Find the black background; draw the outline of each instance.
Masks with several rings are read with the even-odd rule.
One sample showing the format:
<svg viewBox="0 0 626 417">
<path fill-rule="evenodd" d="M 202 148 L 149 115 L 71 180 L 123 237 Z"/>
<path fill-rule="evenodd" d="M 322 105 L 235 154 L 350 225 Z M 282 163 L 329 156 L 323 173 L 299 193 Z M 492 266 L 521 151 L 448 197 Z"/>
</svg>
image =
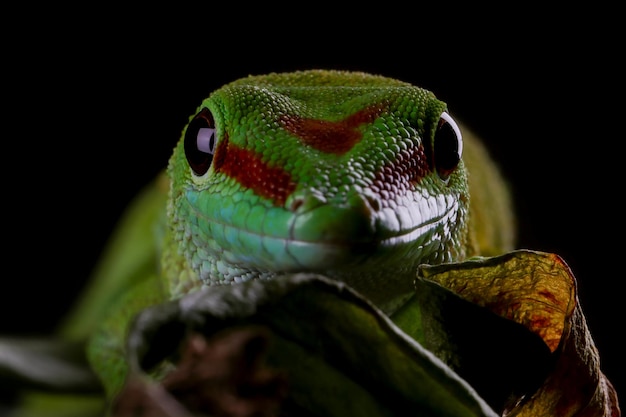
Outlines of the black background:
<svg viewBox="0 0 626 417">
<path fill-rule="evenodd" d="M 60 19 L 65 11 L 53 10 L 21 15 L 13 33 L 4 38 L 2 114 L 3 137 L 4 265 L 0 329 L 3 334 L 35 334 L 50 331 L 78 294 L 116 220 L 131 197 L 164 166 L 186 120 L 205 96 L 222 84 L 248 74 L 309 68 L 332 68 L 368 71 L 402 79 L 428 88 L 448 104 L 452 113 L 484 138 L 512 185 L 520 224 L 519 246 L 561 254 L 578 279 L 579 298 L 601 358 L 603 369 L 621 396 L 625 387 L 621 337 L 624 328 L 623 215 L 623 70 L 619 68 L 623 47 L 610 10 L 555 10 L 537 9 L 485 10 L 481 17 L 446 10 L 404 9 L 391 4 L 369 10 L 349 8 L 340 14 L 331 4 L 266 14 L 237 5 L 231 10 L 168 10 L 156 17 L 153 10 L 95 10 Z"/>
</svg>

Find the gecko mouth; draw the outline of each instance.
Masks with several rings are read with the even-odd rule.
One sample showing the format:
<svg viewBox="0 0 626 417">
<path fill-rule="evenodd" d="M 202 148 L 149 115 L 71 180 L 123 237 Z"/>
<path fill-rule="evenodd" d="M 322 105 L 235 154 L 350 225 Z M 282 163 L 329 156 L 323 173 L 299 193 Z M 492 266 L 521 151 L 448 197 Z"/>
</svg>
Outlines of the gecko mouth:
<svg viewBox="0 0 626 417">
<path fill-rule="evenodd" d="M 455 199 L 443 195 L 422 200 L 411 208 L 407 207 L 386 208 L 374 212 L 365 207 L 356 205 L 345 209 L 324 205 L 305 213 L 297 214 L 293 220 L 289 238 L 284 241 L 284 256 L 292 259 L 293 269 L 320 270 L 365 263 L 374 258 L 383 258 L 389 261 L 408 256 L 418 259 L 430 256 L 450 237 L 451 229 L 450 225 L 455 221 L 458 207 Z"/>
<path fill-rule="evenodd" d="M 243 216 L 233 215 L 233 210 L 223 210 L 208 216 L 205 210 L 193 209 L 202 229 L 206 228 L 213 243 L 230 262 L 244 268 L 276 272 L 321 271 L 374 263 L 398 262 L 409 257 L 416 260 L 432 256 L 451 236 L 458 211 L 458 200 L 450 196 L 441 195 L 423 199 L 410 205 L 374 209 L 365 201 L 338 206 L 329 204 L 321 204 L 311 207 L 302 206 L 294 212 L 278 208 L 255 211 L 253 207 Z"/>
</svg>

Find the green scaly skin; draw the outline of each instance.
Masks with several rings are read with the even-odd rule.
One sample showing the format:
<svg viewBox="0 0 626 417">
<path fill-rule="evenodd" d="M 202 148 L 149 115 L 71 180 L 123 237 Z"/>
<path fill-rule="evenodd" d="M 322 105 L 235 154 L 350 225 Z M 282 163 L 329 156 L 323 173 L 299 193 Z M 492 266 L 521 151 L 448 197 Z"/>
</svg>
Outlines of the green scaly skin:
<svg viewBox="0 0 626 417">
<path fill-rule="evenodd" d="M 176 148 L 168 169 L 172 184 L 168 214 L 175 255 L 184 258 L 174 265 L 165 265 L 172 295 L 180 295 L 177 277 L 182 274 L 196 284 L 214 285 L 241 282 L 255 277 L 269 278 L 285 272 L 314 271 L 346 282 L 381 306 L 411 291 L 411 277 L 419 263 L 440 263 L 462 258 L 466 254 L 468 195 L 465 171 L 462 164 L 444 181 L 427 161 L 441 115 L 446 107 L 429 92 L 394 80 L 369 75 L 311 72 L 256 77 L 240 80 L 222 88 L 204 101 L 198 110 L 207 109 L 212 116 L 217 138 L 212 164 L 205 175 L 197 175 L 189 166 L 184 139 Z"/>
<path fill-rule="evenodd" d="M 142 308 L 161 301 L 178 297 L 203 286 L 234 284 L 255 278 L 266 279 L 290 272 L 314 271 L 347 283 L 387 313 L 393 312 L 410 293 L 418 264 L 457 261 L 480 252 L 506 250 L 509 245 L 509 213 L 500 221 L 497 213 L 489 222 L 501 222 L 503 227 L 484 227 L 471 223 L 470 195 L 465 161 L 456 159 L 463 149 L 488 178 L 495 178 L 491 186 L 474 185 L 478 194 L 507 205 L 506 191 L 495 168 L 474 137 L 463 145 L 455 134 L 456 122 L 446 118 L 448 108 L 430 92 L 401 81 L 364 73 L 315 70 L 247 77 L 224 86 L 204 100 L 184 130 L 167 167 L 169 198 L 153 198 L 166 208 L 165 223 L 159 234 L 160 269 L 144 275 L 117 301 L 116 314 L 95 321 L 103 323 L 91 340 L 89 354 L 95 370 L 101 375 L 111 397 L 121 388 L 127 368 L 123 360 L 123 342 L 129 321 Z"/>
</svg>

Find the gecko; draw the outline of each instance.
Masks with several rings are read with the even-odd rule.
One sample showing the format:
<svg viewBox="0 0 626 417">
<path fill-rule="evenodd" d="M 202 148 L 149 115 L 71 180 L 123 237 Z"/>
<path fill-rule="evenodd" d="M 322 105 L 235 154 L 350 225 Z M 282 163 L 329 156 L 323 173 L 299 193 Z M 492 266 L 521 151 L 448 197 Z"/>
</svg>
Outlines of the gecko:
<svg viewBox="0 0 626 417">
<path fill-rule="evenodd" d="M 417 265 L 459 261 L 475 255 L 492 255 L 512 250 L 515 239 L 515 219 L 508 185 L 482 142 L 431 91 L 394 78 L 357 71 L 314 69 L 249 76 L 230 82 L 209 95 L 189 118 L 162 174 L 130 204 L 81 299 L 61 328 L 61 335 L 71 340 L 88 338 L 88 358 L 111 398 L 121 389 L 128 369 L 124 361 L 124 341 L 133 317 L 142 309 L 206 287 L 232 285 L 254 279 L 266 280 L 294 272 L 314 272 L 345 283 L 390 315 L 412 294 Z"/>
</svg>

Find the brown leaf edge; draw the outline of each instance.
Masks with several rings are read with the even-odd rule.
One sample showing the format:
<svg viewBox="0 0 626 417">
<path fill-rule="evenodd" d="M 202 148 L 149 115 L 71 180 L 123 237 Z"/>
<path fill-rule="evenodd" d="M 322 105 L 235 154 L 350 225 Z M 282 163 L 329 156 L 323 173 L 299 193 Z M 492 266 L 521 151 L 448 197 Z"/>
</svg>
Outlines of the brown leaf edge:
<svg viewBox="0 0 626 417">
<path fill-rule="evenodd" d="M 469 285 L 467 280 L 447 280 L 447 274 L 437 275 L 446 266 L 424 266 L 420 271 L 427 279 L 435 281 L 467 300 L 487 308 L 497 314 L 520 323 L 539 335 L 556 355 L 555 366 L 539 389 L 534 393 L 523 398 L 513 407 L 504 411 L 503 416 L 512 417 L 536 417 L 541 416 L 564 417 L 620 417 L 621 413 L 615 389 L 600 369 L 600 355 L 593 341 L 578 299 L 576 279 L 567 263 L 557 254 L 521 249 L 499 256 L 466 262 L 464 268 L 479 268 L 500 266 L 507 275 L 487 276 L 488 285 Z M 534 320 L 528 320 L 528 315 L 508 314 L 512 311 L 519 311 L 520 299 L 511 296 L 516 289 L 530 287 L 537 289 L 534 300 L 525 299 L 521 301 L 540 303 L 542 312 L 551 311 L 551 316 L 547 322 L 543 316 L 540 325 Z M 547 292 L 547 288 L 554 288 L 555 284 L 561 288 L 571 288 L 571 291 L 561 291 Z M 553 339 L 555 333 L 561 335 L 557 345 Z"/>
</svg>

